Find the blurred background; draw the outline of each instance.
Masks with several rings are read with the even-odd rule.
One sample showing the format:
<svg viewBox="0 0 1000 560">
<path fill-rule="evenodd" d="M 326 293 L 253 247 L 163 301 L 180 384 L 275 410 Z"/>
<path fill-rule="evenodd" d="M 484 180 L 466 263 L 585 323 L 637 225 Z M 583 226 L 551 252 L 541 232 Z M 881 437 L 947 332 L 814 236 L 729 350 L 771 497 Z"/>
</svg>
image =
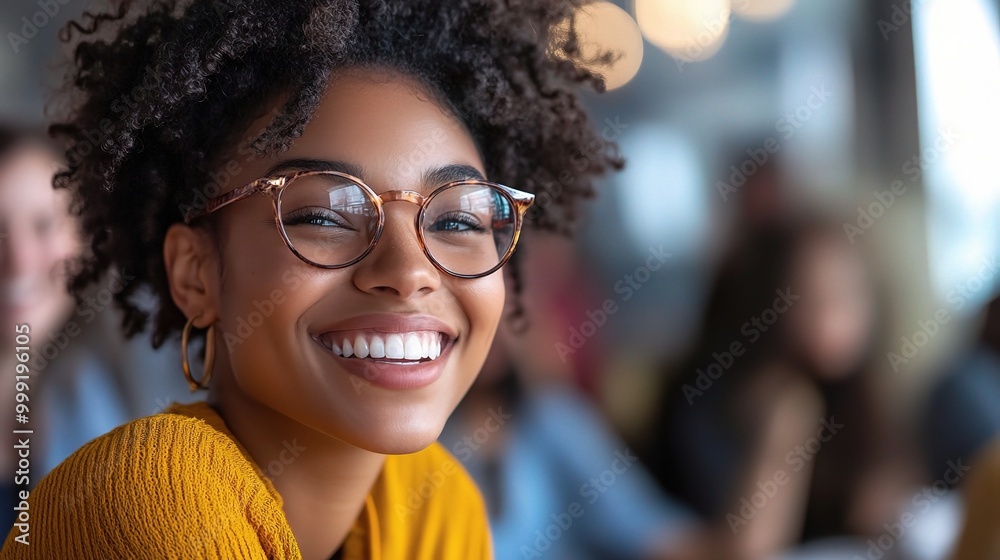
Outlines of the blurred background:
<svg viewBox="0 0 1000 560">
<path fill-rule="evenodd" d="M 587 54 L 610 48 L 620 57 L 606 76 L 608 92 L 586 97 L 595 124 L 627 159 L 626 170 L 605 180 L 583 216 L 574 241 L 528 230 L 517 254 L 524 275 L 519 299 L 526 313 L 503 327 L 485 371 L 440 439 L 477 479 L 490 507 L 497 558 L 842 558 L 893 559 L 995 558 L 1000 514 L 974 500 L 1000 490 L 1000 460 L 994 450 L 1000 427 L 1000 179 L 994 168 L 1000 125 L 1000 4 L 995 0 L 637 0 L 590 3 L 573 22 Z M 37 129 L 45 123 L 44 101 L 55 82 L 58 28 L 90 6 L 79 0 L 5 2 L 0 7 L 0 26 L 7 44 L 0 48 L 0 121 L 18 129 Z M 184 396 L 175 347 L 156 353 L 163 364 L 160 382 L 138 388 L 112 374 L 96 374 L 122 408 L 115 420 L 149 414 Z M 11 313 L 28 266 L 13 257 L 9 198 L 0 197 L 0 313 Z M 73 388 L 82 374 L 70 372 L 49 391 L 77 403 L 93 402 Z M 69 451 L 121 420 L 67 438 Z M 65 409 L 52 415 L 53 434 L 74 422 Z M 608 148 L 579 146 L 580 162 Z M 539 205 L 559 190 L 554 183 L 537 194 Z"/>
</svg>

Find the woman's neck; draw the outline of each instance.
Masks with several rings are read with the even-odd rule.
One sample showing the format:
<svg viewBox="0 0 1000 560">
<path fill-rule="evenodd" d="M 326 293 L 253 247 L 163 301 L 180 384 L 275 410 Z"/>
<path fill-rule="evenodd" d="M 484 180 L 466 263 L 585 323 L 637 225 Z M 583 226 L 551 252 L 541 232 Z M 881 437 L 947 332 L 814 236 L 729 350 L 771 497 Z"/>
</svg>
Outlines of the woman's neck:
<svg viewBox="0 0 1000 560">
<path fill-rule="evenodd" d="M 284 513 L 305 560 L 326 560 L 341 546 L 364 507 L 366 497 L 381 471 L 386 456 L 366 451 L 316 431 L 250 399 L 236 386 L 225 383 L 229 375 L 222 375 L 208 399 L 223 418 L 229 428 L 272 482 L 282 498 Z"/>
</svg>

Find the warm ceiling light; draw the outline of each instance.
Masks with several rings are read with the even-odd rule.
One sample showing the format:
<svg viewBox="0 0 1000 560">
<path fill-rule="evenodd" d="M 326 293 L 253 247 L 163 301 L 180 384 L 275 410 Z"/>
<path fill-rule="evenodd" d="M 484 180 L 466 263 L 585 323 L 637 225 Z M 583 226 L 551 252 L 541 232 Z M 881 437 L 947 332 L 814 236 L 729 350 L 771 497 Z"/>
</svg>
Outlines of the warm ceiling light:
<svg viewBox="0 0 1000 560">
<path fill-rule="evenodd" d="M 582 66 L 593 72 L 603 76 L 608 90 L 619 88 L 629 82 L 638 72 L 643 56 L 643 45 L 642 36 L 636 23 L 628 13 L 610 2 L 600 1 L 582 6 L 575 12 L 575 26 L 580 46 Z M 598 54 L 609 50 L 615 54 L 616 59 L 610 67 L 596 62 Z M 554 30 L 554 37 L 557 42 L 564 40 L 568 29 L 568 22 L 563 22 Z M 555 56 L 566 58 L 560 50 L 555 50 Z"/>
<path fill-rule="evenodd" d="M 732 0 L 732 9 L 736 14 L 749 20 L 762 21 L 766 21 L 776 19 L 780 17 L 790 10 L 793 5 L 795 0 Z"/>
<path fill-rule="evenodd" d="M 643 35 L 652 43 L 663 49 L 677 59 L 688 62 L 707 59 L 718 51 L 728 33 L 731 14 L 730 0 L 635 0 L 635 11 L 638 25 Z"/>
</svg>

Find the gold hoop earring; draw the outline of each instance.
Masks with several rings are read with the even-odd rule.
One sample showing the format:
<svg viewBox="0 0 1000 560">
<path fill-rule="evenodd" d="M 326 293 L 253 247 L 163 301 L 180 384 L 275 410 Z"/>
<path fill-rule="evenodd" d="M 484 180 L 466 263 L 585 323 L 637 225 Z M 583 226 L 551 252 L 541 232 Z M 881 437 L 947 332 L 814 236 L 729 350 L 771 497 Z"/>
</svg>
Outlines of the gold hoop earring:
<svg viewBox="0 0 1000 560">
<path fill-rule="evenodd" d="M 209 325 L 206 334 L 205 347 L 204 370 L 201 379 L 196 381 L 193 377 L 188 358 L 188 345 L 190 336 L 190 332 L 195 318 L 190 318 L 186 323 L 183 330 L 181 342 L 182 362 L 183 373 L 189 384 L 191 392 L 201 389 L 208 389 L 214 363 L 214 348 L 215 344 L 214 333 L 214 325 Z"/>
</svg>

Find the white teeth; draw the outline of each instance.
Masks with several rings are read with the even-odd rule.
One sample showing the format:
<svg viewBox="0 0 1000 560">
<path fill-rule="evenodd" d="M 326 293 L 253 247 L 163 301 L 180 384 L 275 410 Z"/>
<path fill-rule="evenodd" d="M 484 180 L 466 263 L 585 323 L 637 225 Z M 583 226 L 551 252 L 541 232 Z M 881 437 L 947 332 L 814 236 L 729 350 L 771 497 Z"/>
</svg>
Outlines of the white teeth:
<svg viewBox="0 0 1000 560">
<path fill-rule="evenodd" d="M 408 360 L 417 360 L 421 359 L 421 355 L 422 349 L 420 339 L 421 337 L 415 334 L 407 334 L 405 339 L 404 358 Z"/>
<path fill-rule="evenodd" d="M 402 335 L 393 333 L 388 335 L 386 338 L 385 349 L 385 357 L 391 359 L 402 359 L 405 355 Z"/>
<path fill-rule="evenodd" d="M 354 352 L 358 358 L 367 358 L 369 354 L 369 346 L 367 342 L 362 335 L 359 334 L 355 339 L 354 348 Z"/>
<path fill-rule="evenodd" d="M 428 331 L 380 334 L 362 331 L 348 334 L 342 337 L 339 342 L 331 336 L 323 338 L 334 354 L 345 358 L 356 357 L 360 359 L 366 358 L 415 361 L 437 359 L 441 354 L 443 342 L 441 333 Z"/>
<path fill-rule="evenodd" d="M 383 358 L 386 356 L 385 347 L 385 343 L 382 336 L 374 335 L 371 340 L 369 348 L 369 354 L 371 358 Z"/>
</svg>

